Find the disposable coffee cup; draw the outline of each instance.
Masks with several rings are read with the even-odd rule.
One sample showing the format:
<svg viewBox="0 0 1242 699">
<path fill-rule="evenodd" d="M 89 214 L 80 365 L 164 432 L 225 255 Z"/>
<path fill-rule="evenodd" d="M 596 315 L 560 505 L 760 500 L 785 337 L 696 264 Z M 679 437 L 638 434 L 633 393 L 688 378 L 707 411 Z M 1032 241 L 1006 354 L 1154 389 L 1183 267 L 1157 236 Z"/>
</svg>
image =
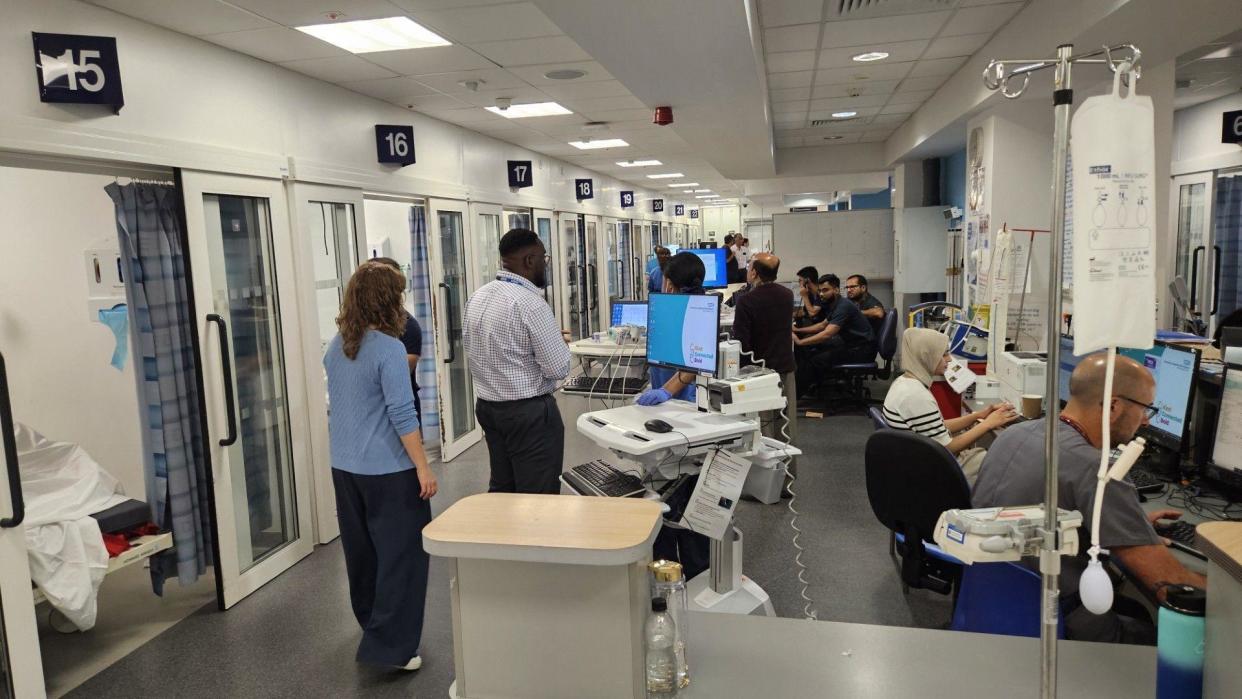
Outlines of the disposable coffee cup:
<svg viewBox="0 0 1242 699">
<path fill-rule="evenodd" d="M 1021 413 L 1026 419 L 1035 419 L 1041 416 L 1043 399 L 1041 395 L 1025 394 L 1021 396 Z"/>
</svg>

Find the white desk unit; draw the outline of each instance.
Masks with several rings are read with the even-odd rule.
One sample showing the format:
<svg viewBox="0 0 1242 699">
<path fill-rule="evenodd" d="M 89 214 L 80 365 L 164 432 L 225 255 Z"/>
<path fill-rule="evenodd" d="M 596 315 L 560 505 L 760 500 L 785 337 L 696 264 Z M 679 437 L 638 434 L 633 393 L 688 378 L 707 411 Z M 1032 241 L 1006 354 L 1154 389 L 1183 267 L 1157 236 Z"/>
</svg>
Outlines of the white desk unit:
<svg viewBox="0 0 1242 699">
<path fill-rule="evenodd" d="M 1242 666 L 1237 662 L 1242 656 L 1242 584 L 1242 522 L 1216 522 L 1199 525 L 1197 529 L 1197 546 L 1209 557 L 1208 570 L 1207 610 L 1205 633 L 1204 699 L 1218 699 L 1235 698 L 1242 690 Z"/>
<path fill-rule="evenodd" d="M 643 628 L 650 604 L 647 564 L 660 523 L 660 504 L 642 499 L 488 493 L 463 498 L 423 529 L 424 548 L 429 554 L 449 558 L 456 679 L 449 695 L 458 698 L 567 699 L 600 696 L 642 699 L 645 695 Z"/>
<path fill-rule="evenodd" d="M 594 359 L 625 358 L 623 359 L 646 358 L 646 343 L 629 343 L 619 344 L 608 339 L 604 338 L 597 342 L 589 338 L 568 343 L 572 355 Z"/>
</svg>

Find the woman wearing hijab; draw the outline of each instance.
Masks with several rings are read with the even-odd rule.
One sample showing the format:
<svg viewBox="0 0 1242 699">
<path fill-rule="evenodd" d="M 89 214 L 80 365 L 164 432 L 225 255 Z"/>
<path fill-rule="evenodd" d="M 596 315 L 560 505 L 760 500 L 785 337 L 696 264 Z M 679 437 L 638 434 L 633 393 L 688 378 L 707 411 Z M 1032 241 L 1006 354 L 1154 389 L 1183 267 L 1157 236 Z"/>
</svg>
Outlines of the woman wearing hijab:
<svg viewBox="0 0 1242 699">
<path fill-rule="evenodd" d="M 329 425 L 333 481 L 352 609 L 364 633 L 355 657 L 359 662 L 416 671 L 421 665 L 419 647 L 424 614 L 429 558 L 422 546 L 421 531 L 431 519 L 430 499 L 437 491 L 437 482 L 423 450 L 405 346 L 400 339 L 407 323 L 402 303 L 405 280 L 402 274 L 381 262 L 369 261 L 359 267 L 349 281 L 337 321 L 339 332 L 330 342 L 324 358 L 331 409 Z"/>
<path fill-rule="evenodd" d="M 912 328 L 904 331 L 902 339 L 902 362 L 905 372 L 892 382 L 884 402 L 883 415 L 891 428 L 916 432 L 943 445 L 957 458 L 969 483 L 973 486 L 986 451 L 973 445 L 992 430 L 1008 424 L 1018 417 L 1009 403 L 997 403 L 977 412 L 947 420 L 943 418 L 930 388 L 934 377 L 942 375 L 949 361 L 949 338 L 944 334 L 925 328 Z"/>
</svg>

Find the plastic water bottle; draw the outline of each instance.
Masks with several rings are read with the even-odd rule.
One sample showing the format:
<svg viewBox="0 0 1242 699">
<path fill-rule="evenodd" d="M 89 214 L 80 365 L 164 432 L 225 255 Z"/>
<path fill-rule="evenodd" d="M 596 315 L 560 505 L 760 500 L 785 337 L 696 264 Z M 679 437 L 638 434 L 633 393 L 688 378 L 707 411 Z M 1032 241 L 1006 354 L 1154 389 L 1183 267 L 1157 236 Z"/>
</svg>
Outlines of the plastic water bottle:
<svg viewBox="0 0 1242 699">
<path fill-rule="evenodd" d="M 663 597 L 657 597 L 652 600 L 652 613 L 646 623 L 645 631 L 646 653 L 646 684 L 648 697 L 668 698 L 677 696 L 678 691 L 676 672 L 677 661 L 674 649 L 676 632 L 674 623 L 667 611 L 667 602 Z"/>
<path fill-rule="evenodd" d="M 1157 676 L 1157 699 L 1198 699 L 1202 698 L 1203 678 L 1206 595 L 1203 589 L 1181 584 L 1166 586 L 1166 595 L 1158 611 Z"/>
<path fill-rule="evenodd" d="M 652 597 L 662 597 L 666 600 L 668 612 L 673 619 L 675 627 L 675 653 L 677 661 L 677 681 L 679 689 L 687 687 L 691 683 L 686 650 L 686 640 L 689 632 L 688 623 L 688 598 L 682 565 L 676 561 L 659 560 L 648 564 L 653 576 L 652 587 Z"/>
</svg>

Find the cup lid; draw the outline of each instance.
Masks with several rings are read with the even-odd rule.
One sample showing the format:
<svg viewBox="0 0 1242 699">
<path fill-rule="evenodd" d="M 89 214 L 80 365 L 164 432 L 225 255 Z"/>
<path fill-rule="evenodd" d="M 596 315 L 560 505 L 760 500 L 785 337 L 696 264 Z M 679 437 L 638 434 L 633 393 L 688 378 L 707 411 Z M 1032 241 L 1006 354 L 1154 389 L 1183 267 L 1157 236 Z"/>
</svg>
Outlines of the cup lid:
<svg viewBox="0 0 1242 699">
<path fill-rule="evenodd" d="M 1194 616 L 1204 616 L 1206 608 L 1206 591 L 1197 587 L 1181 584 L 1172 584 L 1165 586 L 1166 596 L 1161 606 L 1179 613 Z"/>
<path fill-rule="evenodd" d="M 677 582 L 683 580 L 683 570 L 682 566 L 679 562 L 660 559 L 649 564 L 649 569 L 658 582 Z"/>
</svg>

